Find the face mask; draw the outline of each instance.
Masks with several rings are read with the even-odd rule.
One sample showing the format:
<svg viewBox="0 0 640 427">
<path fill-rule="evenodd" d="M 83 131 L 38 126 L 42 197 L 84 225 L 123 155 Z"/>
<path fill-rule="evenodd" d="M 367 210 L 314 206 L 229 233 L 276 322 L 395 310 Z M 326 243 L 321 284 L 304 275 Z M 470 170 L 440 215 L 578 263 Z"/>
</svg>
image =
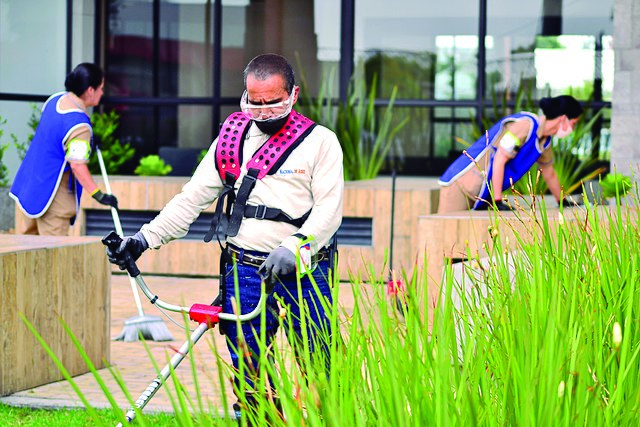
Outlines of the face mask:
<svg viewBox="0 0 640 427">
<path fill-rule="evenodd" d="M 287 122 L 289 115 L 276 119 L 273 119 L 261 121 L 255 121 L 256 126 L 265 134 L 272 135 L 281 130 Z"/>
<path fill-rule="evenodd" d="M 558 138 L 564 138 L 568 136 L 573 130 L 573 129 L 568 119 L 566 119 L 567 123 L 566 129 L 564 128 L 562 124 L 561 123 L 560 129 L 556 132 L 555 136 Z"/>
</svg>

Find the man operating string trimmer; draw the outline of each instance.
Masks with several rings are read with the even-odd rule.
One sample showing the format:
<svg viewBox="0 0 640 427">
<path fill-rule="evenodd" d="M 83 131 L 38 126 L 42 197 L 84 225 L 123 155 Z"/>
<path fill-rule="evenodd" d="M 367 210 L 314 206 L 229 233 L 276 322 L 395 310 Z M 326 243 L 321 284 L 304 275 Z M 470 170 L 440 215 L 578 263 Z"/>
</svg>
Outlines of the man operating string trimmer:
<svg viewBox="0 0 640 427">
<path fill-rule="evenodd" d="M 170 201 L 155 219 L 141 228 L 135 235 L 126 237 L 117 249 L 107 251 L 111 262 L 123 265 L 123 253 L 128 252 L 136 259 L 148 248 L 158 249 L 162 245 L 184 236 L 199 214 L 217 200 L 216 210 L 212 227 L 205 240 L 223 236 L 227 243 L 222 252 L 221 273 L 221 301 L 225 312 L 232 313 L 231 298 L 235 296 L 244 311 L 254 308 L 260 297 L 262 275 L 275 285 L 274 293 L 280 297 L 291 314 L 291 327 L 299 339 L 303 336 L 301 321 L 296 272 L 296 255 L 313 235 L 316 244 L 307 246 L 318 262 L 312 276 L 321 294 L 315 291 L 309 277 L 303 276 L 300 281 L 301 293 L 310 313 L 307 330 L 310 350 L 325 350 L 326 346 L 315 341 L 319 331 L 330 331 L 331 326 L 320 299 L 331 301 L 329 277 L 330 262 L 334 259 L 330 249 L 333 236 L 341 223 L 344 185 L 342 151 L 336 136 L 332 131 L 313 122 L 292 109 L 298 98 L 299 89 L 295 84 L 293 68 L 284 57 L 273 54 L 262 54 L 253 59 L 244 70 L 245 91 L 241 99 L 241 112 L 233 114 L 226 119 L 217 138 L 183 190 Z M 260 321 L 243 323 L 243 335 L 252 355 L 252 365 L 256 366 L 259 355 Z M 221 322 L 221 331 L 229 337 L 227 341 L 234 367 L 238 367 L 237 337 L 239 333 L 234 322 Z M 272 295 L 266 304 L 274 309 L 266 312 L 266 337 L 272 340 L 278 326 L 276 299 Z M 249 377 L 243 379 L 248 393 L 265 392 L 252 389 L 253 381 Z M 234 270 L 238 271 L 238 295 L 234 295 Z M 235 405 L 238 417 L 241 410 L 251 410 L 251 396 L 247 408 Z"/>
</svg>

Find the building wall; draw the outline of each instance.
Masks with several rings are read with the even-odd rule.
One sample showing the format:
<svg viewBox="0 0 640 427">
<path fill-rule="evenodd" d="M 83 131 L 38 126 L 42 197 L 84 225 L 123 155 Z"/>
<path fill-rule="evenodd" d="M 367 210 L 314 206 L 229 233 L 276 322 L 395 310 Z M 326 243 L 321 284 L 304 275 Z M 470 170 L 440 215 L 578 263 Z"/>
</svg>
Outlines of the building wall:
<svg viewBox="0 0 640 427">
<path fill-rule="evenodd" d="M 640 127 L 637 123 L 640 113 L 640 48 L 640 3 L 636 0 L 615 0 L 614 16 L 615 81 L 612 98 L 612 116 L 611 135 L 612 139 L 611 160 L 612 170 L 625 174 L 634 174 L 637 181 L 640 162 Z"/>
</svg>

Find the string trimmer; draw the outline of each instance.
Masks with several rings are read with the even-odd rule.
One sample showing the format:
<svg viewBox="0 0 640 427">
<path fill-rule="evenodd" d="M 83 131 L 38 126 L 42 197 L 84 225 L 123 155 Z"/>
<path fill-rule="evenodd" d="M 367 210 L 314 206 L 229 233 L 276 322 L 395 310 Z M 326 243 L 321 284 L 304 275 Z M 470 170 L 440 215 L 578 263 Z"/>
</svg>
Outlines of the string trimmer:
<svg viewBox="0 0 640 427">
<path fill-rule="evenodd" d="M 134 261 L 127 252 L 125 256 L 125 269 L 152 304 L 168 311 L 186 313 L 192 321 L 198 322 L 199 326 L 194 330 L 188 340 L 184 342 L 180 348 L 135 402 L 135 407 L 128 410 L 125 416 L 128 423 L 134 420 L 136 413 L 136 409 L 141 411 L 156 393 L 186 356 L 206 331 L 212 328 L 222 320 L 234 322 L 238 321 L 243 322 L 254 319 L 260 314 L 268 296 L 273 291 L 273 284 L 268 289 L 266 284 L 258 304 L 250 313 L 242 314 L 223 313 L 222 306 L 201 304 L 194 304 L 190 307 L 184 307 L 166 303 L 153 294 L 144 281 Z M 123 239 L 113 231 L 101 241 L 112 250 L 116 250 L 120 245 Z M 122 427 L 122 423 L 118 423 L 118 427 Z"/>
</svg>

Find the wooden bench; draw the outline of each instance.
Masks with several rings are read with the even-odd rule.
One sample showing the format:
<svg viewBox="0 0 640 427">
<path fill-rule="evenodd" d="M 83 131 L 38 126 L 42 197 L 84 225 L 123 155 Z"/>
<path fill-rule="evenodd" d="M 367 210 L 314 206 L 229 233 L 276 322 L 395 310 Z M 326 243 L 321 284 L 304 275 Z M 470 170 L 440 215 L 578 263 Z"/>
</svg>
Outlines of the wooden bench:
<svg viewBox="0 0 640 427">
<path fill-rule="evenodd" d="M 73 376 L 88 372 L 88 368 L 59 320 L 64 320 L 80 343 L 95 366 L 102 369 L 110 361 L 110 267 L 105 255 L 104 247 L 97 237 L 68 237 L 32 236 L 0 234 L 0 395 L 5 395 L 63 379 L 54 363 L 41 345 L 19 317 L 20 312 L 29 320 Z"/>
</svg>

